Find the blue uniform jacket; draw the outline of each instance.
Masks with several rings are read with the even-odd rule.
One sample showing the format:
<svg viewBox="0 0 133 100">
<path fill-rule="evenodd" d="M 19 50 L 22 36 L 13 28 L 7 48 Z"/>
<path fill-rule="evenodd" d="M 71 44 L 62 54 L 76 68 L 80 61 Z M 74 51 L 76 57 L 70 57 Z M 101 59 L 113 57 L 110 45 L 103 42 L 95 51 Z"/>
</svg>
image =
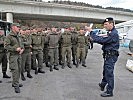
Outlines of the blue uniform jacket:
<svg viewBox="0 0 133 100">
<path fill-rule="evenodd" d="M 119 39 L 118 32 L 115 28 L 115 26 L 112 30 L 108 31 L 107 37 L 99 36 L 95 34 L 97 33 L 92 31 L 91 34 L 90 32 L 91 38 L 94 40 L 92 41 L 102 45 L 102 50 L 105 51 L 115 51 L 113 50 L 118 51 L 119 47 Z"/>
</svg>

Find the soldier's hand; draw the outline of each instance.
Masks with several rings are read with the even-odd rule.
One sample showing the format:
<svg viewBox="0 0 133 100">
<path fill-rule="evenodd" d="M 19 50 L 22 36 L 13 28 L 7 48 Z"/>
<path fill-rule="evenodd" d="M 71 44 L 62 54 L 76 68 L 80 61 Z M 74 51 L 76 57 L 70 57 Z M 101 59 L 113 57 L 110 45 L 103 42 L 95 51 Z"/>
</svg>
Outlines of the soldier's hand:
<svg viewBox="0 0 133 100">
<path fill-rule="evenodd" d="M 22 54 L 24 50 L 25 49 L 21 49 L 19 53 L 20 54 Z"/>
<path fill-rule="evenodd" d="M 30 48 L 32 48 L 32 45 L 30 45 Z"/>
<path fill-rule="evenodd" d="M 15 50 L 18 52 L 22 51 L 21 50 L 21 48 L 19 47 Z"/>
</svg>

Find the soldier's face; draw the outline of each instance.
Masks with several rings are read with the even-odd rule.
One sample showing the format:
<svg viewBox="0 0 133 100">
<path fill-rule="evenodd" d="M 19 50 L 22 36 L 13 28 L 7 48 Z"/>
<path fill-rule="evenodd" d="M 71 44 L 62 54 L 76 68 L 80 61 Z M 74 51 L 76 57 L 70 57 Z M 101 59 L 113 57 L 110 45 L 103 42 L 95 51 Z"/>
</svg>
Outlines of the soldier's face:
<svg viewBox="0 0 133 100">
<path fill-rule="evenodd" d="M 28 35 L 31 31 L 30 30 L 26 30 L 26 32 Z"/>
<path fill-rule="evenodd" d="M 51 32 L 51 30 L 49 29 L 47 29 L 47 32 Z"/>
<path fill-rule="evenodd" d="M 69 29 L 67 28 L 64 29 L 66 30 L 64 31 L 69 32 Z"/>
<path fill-rule="evenodd" d="M 57 29 L 56 28 L 52 28 L 52 31 L 55 32 L 56 32 Z"/>
<path fill-rule="evenodd" d="M 33 32 L 37 32 L 37 30 L 35 29 L 33 29 Z"/>
<path fill-rule="evenodd" d="M 31 30 L 31 33 L 35 31 Z"/>
<path fill-rule="evenodd" d="M 37 28 L 37 29 L 38 32 L 42 32 L 42 29 L 41 28 Z"/>
<path fill-rule="evenodd" d="M 84 34 L 84 30 L 82 29 L 80 29 L 80 33 L 83 34 Z"/>
<path fill-rule="evenodd" d="M 75 32 L 75 28 L 71 28 L 72 33 L 74 30 Z"/>
<path fill-rule="evenodd" d="M 21 29 L 20 32 L 23 36 L 24 32 L 23 29 L 22 31 Z"/>
<path fill-rule="evenodd" d="M 12 26 L 12 30 L 17 33 L 20 31 L 20 28 L 16 26 Z"/>
</svg>

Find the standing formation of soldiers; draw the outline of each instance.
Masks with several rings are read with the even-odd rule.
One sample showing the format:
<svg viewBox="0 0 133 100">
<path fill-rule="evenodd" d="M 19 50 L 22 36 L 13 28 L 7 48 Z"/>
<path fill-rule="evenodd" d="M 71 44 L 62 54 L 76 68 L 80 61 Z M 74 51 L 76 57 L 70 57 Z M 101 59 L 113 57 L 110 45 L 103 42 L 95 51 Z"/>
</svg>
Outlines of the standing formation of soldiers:
<svg viewBox="0 0 133 100">
<path fill-rule="evenodd" d="M 9 67 L 11 71 L 12 75 L 12 87 L 14 87 L 16 93 L 20 93 L 20 89 L 23 85 L 19 83 L 20 76 L 21 76 L 21 80 L 25 81 L 26 79 L 24 73 L 27 72 L 27 76 L 28 78 L 32 78 L 34 77 L 30 74 L 31 69 L 35 70 L 35 74 L 41 73 L 44 74 L 45 72 L 43 68 L 43 63 L 45 63 L 46 67 L 49 67 L 51 72 L 52 71 L 54 70 L 52 69 L 59 70 L 58 64 L 62 65 L 62 69 L 64 69 L 66 65 L 70 68 L 72 68 L 71 59 L 72 59 L 74 65 L 78 68 L 78 67 L 81 62 L 83 67 L 87 67 L 85 61 L 87 54 L 88 49 L 90 42 L 90 38 L 87 36 L 85 36 L 85 31 L 83 27 L 81 27 L 79 31 L 76 31 L 75 27 L 70 28 L 67 26 L 64 27 L 64 32 L 63 32 L 55 27 L 50 28 L 46 28 L 44 29 L 37 26 L 34 26 L 30 28 L 26 26 L 21 26 L 14 24 L 11 25 L 11 30 L 10 34 L 5 37 L 0 32 L 0 64 L 2 61 L 2 66 L 3 78 L 9 78 L 11 77 L 6 74 L 7 66 L 7 53 L 8 51 L 9 61 Z"/>
</svg>

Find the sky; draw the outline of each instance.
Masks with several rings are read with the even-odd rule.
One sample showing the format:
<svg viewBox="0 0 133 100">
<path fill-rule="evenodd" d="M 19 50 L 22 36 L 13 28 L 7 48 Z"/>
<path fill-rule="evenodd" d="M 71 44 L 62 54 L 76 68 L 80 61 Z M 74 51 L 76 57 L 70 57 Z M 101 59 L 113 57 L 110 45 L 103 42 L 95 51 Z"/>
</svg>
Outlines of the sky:
<svg viewBox="0 0 133 100">
<path fill-rule="evenodd" d="M 129 9 L 133 10 L 133 6 L 132 3 L 133 5 L 133 0 L 69 0 L 72 1 L 81 2 L 88 3 L 94 5 L 98 5 L 104 7 L 118 7 L 122 8 Z M 47 2 L 48 1 L 54 1 L 52 0 L 42 0 Z M 61 0 L 64 1 L 69 1 L 67 0 Z"/>
</svg>

